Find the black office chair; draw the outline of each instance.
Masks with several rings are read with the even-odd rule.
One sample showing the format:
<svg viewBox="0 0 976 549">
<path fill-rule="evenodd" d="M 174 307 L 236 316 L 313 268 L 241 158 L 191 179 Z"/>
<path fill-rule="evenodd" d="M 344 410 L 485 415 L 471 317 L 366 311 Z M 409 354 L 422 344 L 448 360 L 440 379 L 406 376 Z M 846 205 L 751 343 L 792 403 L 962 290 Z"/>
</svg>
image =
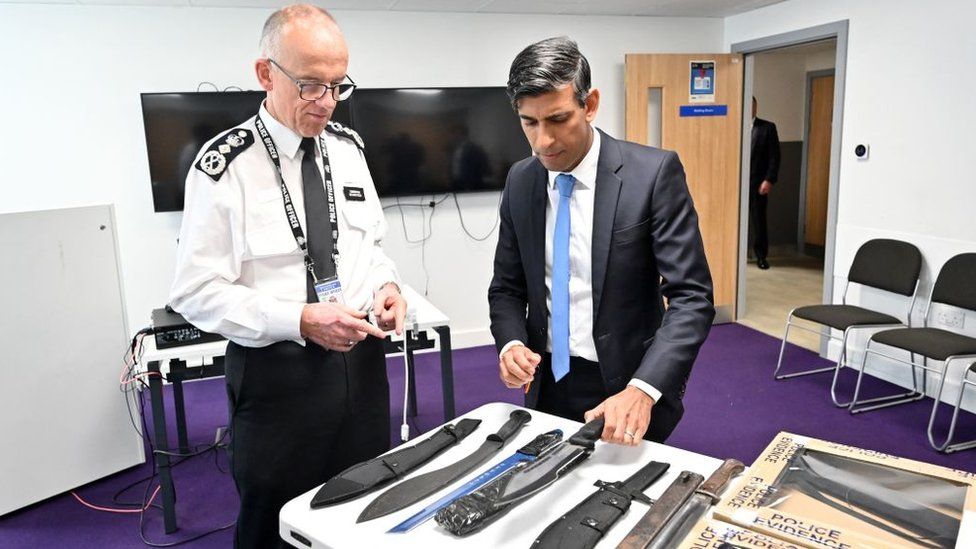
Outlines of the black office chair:
<svg viewBox="0 0 976 549">
<path fill-rule="evenodd" d="M 921 327 L 884 330 L 873 334 L 868 340 L 859 370 L 852 400 L 848 408 L 852 414 L 890 406 L 917 399 L 902 399 L 869 406 L 857 406 L 880 399 L 857 401 L 868 355 L 871 354 L 912 366 L 913 376 L 917 367 L 926 372 L 931 372 L 939 377 L 939 387 L 934 400 L 928 428 L 929 443 L 938 451 L 945 451 L 949 445 L 952 433 L 943 444 L 936 444 L 933 433 L 934 420 L 944 387 L 948 365 L 956 359 L 976 359 L 976 338 L 943 329 L 927 327 L 933 302 L 957 308 L 976 312 L 976 253 L 964 253 L 951 258 L 942 267 L 934 285 Z M 872 343 L 884 345 L 909 352 L 913 356 L 909 361 L 872 349 Z M 929 367 L 929 359 L 942 363 L 940 367 Z M 917 354 L 922 356 L 922 362 L 918 364 L 913 357 Z"/>
<path fill-rule="evenodd" d="M 788 316 L 774 377 L 778 380 L 833 371 L 834 375 L 831 385 L 831 398 L 837 407 L 846 407 L 851 404 L 839 402 L 836 393 L 836 386 L 840 370 L 847 360 L 847 343 L 851 330 L 884 327 L 895 325 L 910 325 L 910 315 L 915 302 L 922 257 L 918 248 L 910 243 L 888 239 L 874 239 L 864 243 L 858 250 L 851 265 L 842 296 L 842 303 L 805 306 L 793 309 Z M 836 337 L 832 332 L 827 334 L 830 338 L 841 341 L 841 354 L 836 365 L 779 375 L 791 326 L 821 335 L 820 331 L 793 322 L 795 318 L 843 331 L 843 337 Z M 903 321 L 893 316 L 857 306 L 847 304 L 847 295 L 851 282 L 905 296 L 911 298 Z"/>
</svg>

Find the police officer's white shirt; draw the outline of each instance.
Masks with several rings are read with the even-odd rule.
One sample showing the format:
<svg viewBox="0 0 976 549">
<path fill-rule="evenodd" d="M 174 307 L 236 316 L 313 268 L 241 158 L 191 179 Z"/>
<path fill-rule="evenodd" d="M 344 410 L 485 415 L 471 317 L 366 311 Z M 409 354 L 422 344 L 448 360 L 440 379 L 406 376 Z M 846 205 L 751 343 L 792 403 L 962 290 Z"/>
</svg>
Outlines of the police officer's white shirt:
<svg viewBox="0 0 976 549">
<path fill-rule="evenodd" d="M 569 305 L 570 317 L 569 350 L 571 356 L 577 356 L 592 362 L 599 362 L 593 335 L 592 262 L 592 246 L 593 216 L 595 204 L 595 190 L 601 144 L 600 132 L 593 128 L 593 140 L 589 149 L 577 166 L 569 172 L 575 180 L 569 206 L 571 220 L 568 257 L 570 270 L 569 287 Z M 555 179 L 562 172 L 548 171 L 545 246 L 545 278 L 547 305 L 551 312 L 552 308 L 551 290 L 552 286 L 553 240 L 556 214 L 560 198 Z M 661 392 L 646 382 L 635 378 L 628 383 L 639 388 L 656 402 L 660 400 Z M 550 353 L 552 348 L 551 314 L 548 323 L 546 348 Z M 507 343 L 501 350 L 500 356 L 514 345 L 524 345 L 516 340 Z"/>
<path fill-rule="evenodd" d="M 260 138 L 253 117 L 238 127 L 253 131 L 255 142 L 230 162 L 216 183 L 194 166 L 187 175 L 184 214 L 180 235 L 175 276 L 169 296 L 170 305 L 201 330 L 220 334 L 240 345 L 259 348 L 286 339 L 305 345 L 300 333 L 300 317 L 306 301 L 306 268 L 286 216 L 277 172 Z M 364 311 L 371 307 L 374 292 L 388 282 L 399 282 L 394 263 L 382 251 L 381 244 L 387 225 L 364 156 L 353 140 L 325 131 L 323 135 L 329 156 L 338 213 L 338 274 L 346 305 Z M 279 152 L 282 173 L 304 231 L 306 226 L 301 171 L 301 136 L 274 119 L 262 103 L 260 115 Z M 361 188 L 365 201 L 347 201 L 343 188 Z M 316 147 L 320 173 L 322 169 L 321 151 Z"/>
</svg>

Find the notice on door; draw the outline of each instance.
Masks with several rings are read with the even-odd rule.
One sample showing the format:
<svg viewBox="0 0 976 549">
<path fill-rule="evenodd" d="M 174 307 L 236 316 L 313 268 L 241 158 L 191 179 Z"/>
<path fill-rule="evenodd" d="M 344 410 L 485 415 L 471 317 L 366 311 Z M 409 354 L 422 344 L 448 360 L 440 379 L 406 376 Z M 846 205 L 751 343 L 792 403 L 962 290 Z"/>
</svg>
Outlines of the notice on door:
<svg viewBox="0 0 976 549">
<path fill-rule="evenodd" d="M 715 60 L 694 60 L 690 62 L 690 103 L 713 103 L 715 100 Z"/>
</svg>

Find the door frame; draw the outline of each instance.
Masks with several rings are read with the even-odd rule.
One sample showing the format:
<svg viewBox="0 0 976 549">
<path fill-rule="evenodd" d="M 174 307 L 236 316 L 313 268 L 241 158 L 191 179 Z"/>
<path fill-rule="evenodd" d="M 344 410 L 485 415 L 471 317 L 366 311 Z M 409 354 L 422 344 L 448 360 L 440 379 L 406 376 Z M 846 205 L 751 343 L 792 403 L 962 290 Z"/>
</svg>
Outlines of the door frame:
<svg viewBox="0 0 976 549">
<path fill-rule="evenodd" d="M 754 54 L 800 44 L 836 38 L 834 103 L 833 107 L 826 239 L 825 237 L 823 303 L 832 303 L 834 295 L 834 276 L 838 198 L 842 143 L 843 112 L 849 25 L 848 19 L 732 44 L 730 53 L 741 53 L 745 59 L 745 72 L 743 86 L 743 115 L 750 107 L 753 94 L 754 66 Z M 751 139 L 744 138 L 751 133 L 751 119 L 742 119 L 740 209 L 739 217 L 740 223 L 736 301 L 736 317 L 746 313 L 746 278 L 745 271 L 748 241 L 748 201 Z M 820 348 L 821 356 L 826 356 L 828 338 L 822 335 Z"/>
<path fill-rule="evenodd" d="M 812 85 L 814 79 L 834 75 L 836 80 L 835 68 L 806 72 L 804 116 L 804 126 L 803 130 L 804 138 L 802 149 L 801 172 L 799 192 L 799 200 L 797 236 L 797 250 L 800 254 L 805 251 L 806 196 L 807 182 L 807 171 L 810 125 L 810 109 L 812 97 Z M 828 200 L 831 198 L 828 190 Z"/>
</svg>

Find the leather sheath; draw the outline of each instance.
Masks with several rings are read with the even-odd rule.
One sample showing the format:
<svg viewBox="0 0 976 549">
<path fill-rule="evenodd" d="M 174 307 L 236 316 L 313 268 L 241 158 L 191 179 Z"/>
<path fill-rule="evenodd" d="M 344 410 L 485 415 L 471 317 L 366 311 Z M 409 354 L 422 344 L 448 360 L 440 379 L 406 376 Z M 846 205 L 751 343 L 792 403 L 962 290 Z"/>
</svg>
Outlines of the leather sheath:
<svg viewBox="0 0 976 549">
<path fill-rule="evenodd" d="M 311 508 L 316 509 L 341 503 L 372 491 L 392 481 L 403 477 L 435 457 L 451 446 L 458 443 L 475 430 L 482 421 L 477 419 L 463 419 L 455 425 L 446 425 L 433 435 L 415 444 L 358 464 L 351 466 L 325 483 L 314 496 L 311 502 Z"/>
<path fill-rule="evenodd" d="M 537 537 L 532 546 L 533 549 L 592 549 L 600 540 L 627 511 L 631 505 L 632 500 L 637 499 L 649 504 L 651 500 L 642 493 L 669 469 L 669 463 L 651 461 L 626 480 L 609 483 L 600 481 L 595 484 L 599 489 L 551 524 Z"/>
</svg>

